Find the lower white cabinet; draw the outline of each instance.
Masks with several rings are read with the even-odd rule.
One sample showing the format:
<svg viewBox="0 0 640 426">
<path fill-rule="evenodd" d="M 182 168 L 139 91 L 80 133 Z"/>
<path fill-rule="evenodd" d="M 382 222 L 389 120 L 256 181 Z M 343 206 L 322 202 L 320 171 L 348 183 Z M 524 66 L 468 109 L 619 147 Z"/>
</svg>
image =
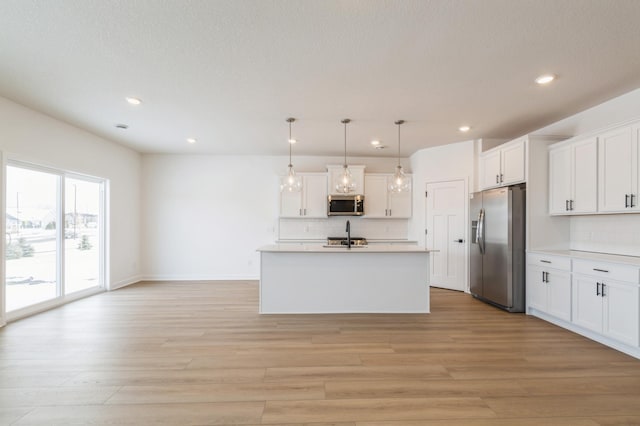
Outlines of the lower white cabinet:
<svg viewBox="0 0 640 426">
<path fill-rule="evenodd" d="M 529 307 L 566 321 L 571 321 L 571 275 L 569 271 L 552 268 L 536 264 L 539 262 L 548 263 L 562 263 L 553 261 L 551 256 L 546 259 L 536 259 L 531 257 L 528 258 L 527 277 L 527 302 Z"/>
<path fill-rule="evenodd" d="M 637 346 L 639 342 L 639 303 L 640 289 L 637 283 L 633 284 L 607 280 L 592 276 L 576 274 L 573 278 L 573 307 L 574 313 L 573 320 L 575 324 L 596 332 L 601 333 L 610 338 L 632 345 Z"/>
<path fill-rule="evenodd" d="M 595 254 L 563 256 L 542 251 L 527 253 L 527 274 L 526 278 L 527 312 L 540 317 L 605 344 L 614 347 L 640 359 L 640 266 L 636 260 L 627 261 L 624 256 L 620 256 L 619 263 L 614 263 L 616 256 Z"/>
</svg>

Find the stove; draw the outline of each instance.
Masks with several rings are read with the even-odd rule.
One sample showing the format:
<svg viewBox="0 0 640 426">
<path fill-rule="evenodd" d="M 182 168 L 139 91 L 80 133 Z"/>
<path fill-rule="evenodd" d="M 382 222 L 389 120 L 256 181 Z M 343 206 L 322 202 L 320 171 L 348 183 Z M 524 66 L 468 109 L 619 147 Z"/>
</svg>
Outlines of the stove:
<svg viewBox="0 0 640 426">
<path fill-rule="evenodd" d="M 327 237 L 327 246 L 347 246 L 347 239 L 343 237 Z M 365 246 L 368 244 L 366 239 L 361 237 L 351 237 L 351 246 Z"/>
</svg>

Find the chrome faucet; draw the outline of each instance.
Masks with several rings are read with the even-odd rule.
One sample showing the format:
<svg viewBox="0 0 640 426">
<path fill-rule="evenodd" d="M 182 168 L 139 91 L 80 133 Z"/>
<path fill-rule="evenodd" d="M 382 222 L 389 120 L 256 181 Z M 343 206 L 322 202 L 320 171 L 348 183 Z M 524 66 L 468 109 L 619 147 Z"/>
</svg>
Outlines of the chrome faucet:
<svg viewBox="0 0 640 426">
<path fill-rule="evenodd" d="M 347 241 L 347 248 L 350 249 L 351 247 L 351 243 L 350 226 L 350 222 L 348 219 L 346 222 Z"/>
</svg>

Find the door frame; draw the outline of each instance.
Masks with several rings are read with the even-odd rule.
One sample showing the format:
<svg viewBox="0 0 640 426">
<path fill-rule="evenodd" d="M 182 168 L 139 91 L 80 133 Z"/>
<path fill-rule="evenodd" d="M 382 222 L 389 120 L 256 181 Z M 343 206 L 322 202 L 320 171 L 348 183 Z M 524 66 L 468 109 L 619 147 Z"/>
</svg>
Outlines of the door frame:
<svg viewBox="0 0 640 426">
<path fill-rule="evenodd" d="M 463 213 L 464 231 L 464 247 L 463 251 L 464 255 L 464 275 L 465 279 L 464 288 L 464 293 L 470 293 L 469 246 L 469 202 L 470 198 L 469 189 L 469 176 L 463 176 L 461 177 L 453 177 L 445 179 L 426 180 L 423 187 L 426 194 L 427 191 L 427 185 L 432 184 L 443 183 L 455 181 L 463 181 L 464 185 L 464 209 Z M 427 235 L 426 230 L 428 229 L 427 222 L 428 208 L 427 195 L 424 198 L 424 206 L 423 229 L 425 230 L 424 239 L 424 246 L 428 248 L 427 243 Z"/>
<path fill-rule="evenodd" d="M 108 229 L 109 223 L 108 214 L 109 210 L 108 197 L 109 179 L 78 173 L 46 165 L 8 153 L 1 156 L 2 172 L 1 192 L 2 198 L 0 205 L 5 212 L 2 216 L 6 215 L 6 171 L 8 166 L 13 166 L 35 171 L 47 173 L 58 176 L 58 211 L 57 220 L 62 226 L 57 226 L 57 270 L 56 297 L 48 300 L 24 307 L 8 313 L 6 309 L 6 273 L 5 244 L 2 244 L 2 265 L 0 269 L 1 292 L 0 315 L 0 327 L 9 323 L 65 304 L 69 302 L 100 293 L 108 290 L 109 276 L 109 252 Z M 64 284 L 64 269 L 65 265 L 64 250 L 64 227 L 65 209 L 65 177 L 80 179 L 100 184 L 100 221 L 99 225 L 100 243 L 99 285 L 88 289 L 78 291 L 65 296 Z M 1 228 L 6 232 L 6 220 L 2 220 Z"/>
</svg>

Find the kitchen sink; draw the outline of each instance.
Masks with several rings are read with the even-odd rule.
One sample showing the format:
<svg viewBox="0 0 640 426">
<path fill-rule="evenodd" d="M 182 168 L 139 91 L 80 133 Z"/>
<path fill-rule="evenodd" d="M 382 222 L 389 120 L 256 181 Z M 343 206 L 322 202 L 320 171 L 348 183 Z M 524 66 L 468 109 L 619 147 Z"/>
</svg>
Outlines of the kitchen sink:
<svg viewBox="0 0 640 426">
<path fill-rule="evenodd" d="M 346 249 L 348 248 L 347 245 L 324 245 L 321 247 L 328 248 L 342 248 Z M 351 248 L 367 248 L 367 246 L 365 245 L 351 245 Z"/>
</svg>

